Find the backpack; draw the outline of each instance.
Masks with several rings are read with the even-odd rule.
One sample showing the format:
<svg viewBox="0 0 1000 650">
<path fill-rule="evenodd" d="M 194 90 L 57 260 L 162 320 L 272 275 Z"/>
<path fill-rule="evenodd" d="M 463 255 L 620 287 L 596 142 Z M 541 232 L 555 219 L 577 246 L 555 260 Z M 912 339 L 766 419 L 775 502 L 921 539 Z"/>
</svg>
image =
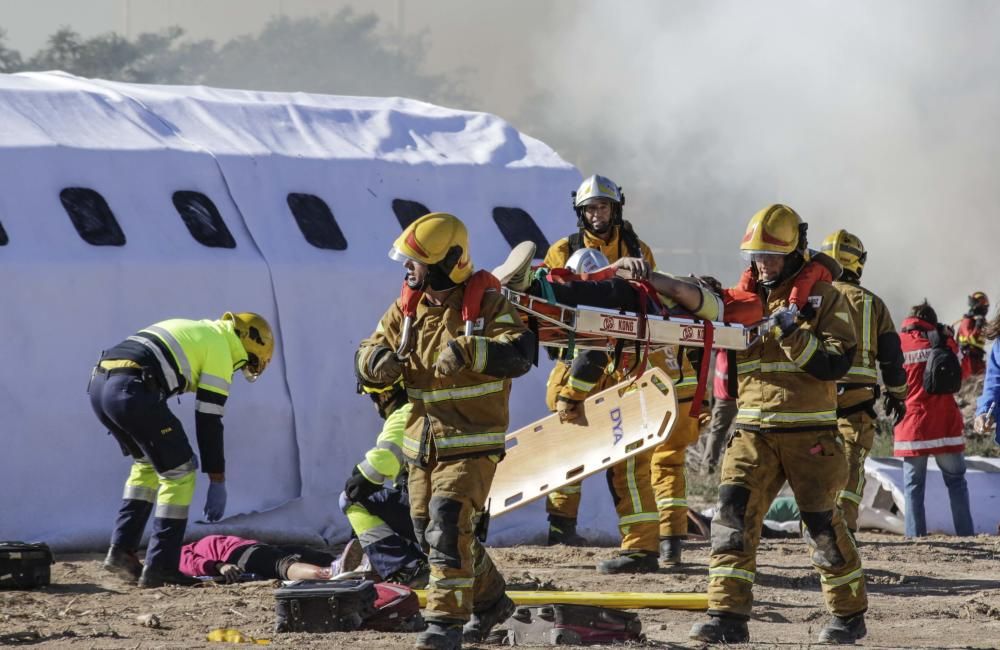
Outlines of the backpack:
<svg viewBox="0 0 1000 650">
<path fill-rule="evenodd" d="M 382 631 L 393 631 L 404 632 L 421 631 L 427 627 L 420 613 L 420 607 L 417 595 L 413 590 L 404 585 L 392 583 L 377 583 L 375 587 L 377 592 L 377 596 L 374 604 L 375 612 L 364 620 L 361 628 Z"/>
<path fill-rule="evenodd" d="M 927 338 L 931 345 L 930 351 L 924 368 L 923 386 L 926 393 L 933 394 L 954 394 L 960 390 L 962 376 L 961 365 L 957 355 L 947 346 L 947 337 L 941 334 L 940 328 L 936 330 L 927 332 Z"/>
</svg>

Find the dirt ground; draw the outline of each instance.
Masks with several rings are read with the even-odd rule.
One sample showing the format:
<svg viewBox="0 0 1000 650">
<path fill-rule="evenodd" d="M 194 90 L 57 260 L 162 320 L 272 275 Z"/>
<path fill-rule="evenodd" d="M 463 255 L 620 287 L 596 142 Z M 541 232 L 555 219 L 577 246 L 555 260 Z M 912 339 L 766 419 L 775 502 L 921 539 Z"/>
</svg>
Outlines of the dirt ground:
<svg viewBox="0 0 1000 650">
<path fill-rule="evenodd" d="M 161 648 L 226 647 L 204 641 L 206 633 L 213 628 L 232 628 L 282 647 L 381 649 L 409 648 L 413 640 L 411 635 L 364 632 L 317 635 L 273 633 L 273 584 L 264 582 L 225 586 L 212 584 L 195 588 L 168 587 L 142 591 L 101 572 L 99 555 L 58 556 L 51 587 L 30 591 L 0 591 L 0 645 L 95 648 Z M 865 648 L 1000 648 L 1000 537 L 988 536 L 966 539 L 937 536 L 913 543 L 896 536 L 862 533 L 860 537 L 871 599 Z M 593 569 L 594 563 L 615 553 L 609 548 L 574 549 L 523 546 L 490 551 L 514 588 L 656 592 L 698 592 L 706 589 L 707 543 L 691 541 L 685 551 L 685 565 L 674 571 L 642 576 L 600 576 Z M 750 626 L 754 648 L 808 647 L 826 618 L 816 574 L 810 569 L 802 540 L 764 540 L 761 547 L 755 611 Z M 648 648 L 700 647 L 686 638 L 688 629 L 703 613 L 646 609 L 640 613 Z M 161 623 L 157 630 L 140 625 L 136 619 L 147 612 L 157 614 Z"/>
</svg>

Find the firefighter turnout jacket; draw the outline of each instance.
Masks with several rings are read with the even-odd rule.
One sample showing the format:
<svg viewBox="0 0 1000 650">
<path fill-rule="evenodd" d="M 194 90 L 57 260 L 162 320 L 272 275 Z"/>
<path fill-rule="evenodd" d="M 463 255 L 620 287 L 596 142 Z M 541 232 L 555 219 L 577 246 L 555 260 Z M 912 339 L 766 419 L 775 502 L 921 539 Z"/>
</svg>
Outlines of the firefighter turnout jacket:
<svg viewBox="0 0 1000 650">
<path fill-rule="evenodd" d="M 616 369 L 610 368 L 611 356 L 596 350 L 578 355 L 575 359 L 566 359 L 555 365 L 548 378 L 546 400 L 549 410 L 556 411 L 556 400 L 580 402 L 593 392 L 605 389 L 621 380 L 622 376 L 613 374 Z M 599 250 L 612 264 L 623 257 L 636 255 L 637 251 L 630 251 L 622 235 L 622 226 L 615 224 L 611 236 L 607 242 L 587 230 L 561 239 L 549 247 L 542 265 L 550 269 L 563 269 L 574 252 L 573 242 L 582 243 L 582 247 Z M 655 260 L 649 246 L 638 239 L 639 255 L 654 269 Z"/>
<path fill-rule="evenodd" d="M 737 428 L 752 431 L 811 431 L 837 428 L 837 401 L 835 380 L 841 378 L 850 368 L 856 342 L 853 323 L 847 301 L 831 283 L 816 282 L 807 300 L 816 314 L 784 337 L 767 330 L 748 350 L 737 352 L 738 396 Z M 766 316 L 786 305 L 793 286 L 792 278 L 767 293 L 762 287 L 757 289 L 762 298 Z"/>
<path fill-rule="evenodd" d="M 512 378 L 526 373 L 530 367 L 535 345 L 534 335 L 527 329 L 506 299 L 496 291 L 488 290 L 483 297 L 472 336 L 463 335 L 462 307 L 466 285 L 462 284 L 452 290 L 441 305 L 429 304 L 425 298 L 418 304 L 412 325 L 415 332 L 413 348 L 403 362 L 402 375 L 412 409 L 406 423 L 403 444 L 404 456 L 419 465 L 425 465 L 433 454 L 439 460 L 502 453 L 509 420 L 508 403 Z M 392 354 L 399 348 L 404 315 L 398 299 L 389 307 L 372 335 L 361 342 L 357 358 L 359 375 L 374 383 L 380 380 L 371 373 L 382 355 Z M 435 376 L 434 364 L 439 354 L 453 343 L 460 351 L 466 365 L 449 377 Z"/>
<path fill-rule="evenodd" d="M 623 257 L 641 257 L 648 262 L 651 268 L 657 267 L 650 247 L 639 239 L 639 252 L 629 251 L 624 239 L 621 235 L 621 225 L 614 225 L 612 235 L 607 242 L 587 230 L 582 231 L 582 247 L 598 250 L 612 263 Z M 550 269 L 564 268 L 574 251 L 570 239 L 579 237 L 579 235 L 562 238 L 550 246 L 543 261 L 543 266 Z"/>
<path fill-rule="evenodd" d="M 878 296 L 856 283 L 848 281 L 838 281 L 833 284 L 847 300 L 854 322 L 856 338 L 856 346 L 851 365 L 846 375 L 838 380 L 840 409 L 846 409 L 875 398 L 872 388 L 877 384 L 879 368 L 887 393 L 903 401 L 907 394 L 906 374 L 903 368 L 903 356 L 900 341 L 887 307 Z"/>
<path fill-rule="evenodd" d="M 196 432 L 201 460 L 201 468 L 204 473 L 223 473 L 225 469 L 222 419 L 234 371 L 247 361 L 247 353 L 235 333 L 232 321 L 171 319 L 149 326 L 103 353 L 100 366 L 107 370 L 124 367 L 130 363 L 149 370 L 163 393 L 163 398 L 186 392 L 194 392 Z"/>
</svg>

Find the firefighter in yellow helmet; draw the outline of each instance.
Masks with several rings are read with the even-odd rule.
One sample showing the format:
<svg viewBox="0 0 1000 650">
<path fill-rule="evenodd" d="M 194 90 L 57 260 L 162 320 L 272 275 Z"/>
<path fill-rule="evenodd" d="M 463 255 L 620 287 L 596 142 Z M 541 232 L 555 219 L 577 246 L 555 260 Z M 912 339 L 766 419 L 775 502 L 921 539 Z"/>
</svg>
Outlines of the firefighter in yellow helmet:
<svg viewBox="0 0 1000 650">
<path fill-rule="evenodd" d="M 878 376 L 880 370 L 885 389 L 883 401 L 886 412 L 898 424 L 906 413 L 905 401 L 908 391 L 900 340 L 887 307 L 878 296 L 859 284 L 867 255 L 861 240 L 856 235 L 839 229 L 824 239 L 820 250 L 838 261 L 844 271 L 834 285 L 846 298 L 852 315 L 857 343 L 851 367 L 837 383 L 838 403 L 838 427 L 845 441 L 848 463 L 847 481 L 837 497 L 847 526 L 853 532 L 858 530 L 858 511 L 865 483 L 864 462 L 874 442 L 876 417 L 874 406 L 880 395 Z"/>
<path fill-rule="evenodd" d="M 692 627 L 690 638 L 709 643 L 748 643 L 748 621 L 752 606 L 752 589 L 756 575 L 756 554 L 764 514 L 786 479 L 795 495 L 814 568 L 818 571 L 828 610 L 833 616 L 820 632 L 820 643 L 852 643 L 865 635 L 866 593 L 860 558 L 835 501 L 845 483 L 847 466 L 843 440 L 837 429 L 836 381 L 850 369 L 856 342 L 850 310 L 845 298 L 829 283 L 816 281 L 802 310 L 787 304 L 795 278 L 807 260 L 806 225 L 795 211 L 784 205 L 771 205 L 751 217 L 740 249 L 751 266 L 751 289 L 760 296 L 769 325 L 755 344 L 736 355 L 738 379 L 738 410 L 735 426 L 721 468 L 717 513 L 712 521 L 708 620 Z"/>
<path fill-rule="evenodd" d="M 414 314 L 403 313 L 408 306 L 398 299 L 385 312 L 374 332 L 361 343 L 357 358 L 358 373 L 364 381 L 387 384 L 402 376 L 412 408 L 405 426 L 402 449 L 409 468 L 410 509 L 417 538 L 429 547 L 431 574 L 425 615 L 430 627 L 417 638 L 417 648 L 460 648 L 462 640 L 480 642 L 493 626 L 514 612 L 514 603 L 505 595 L 505 583 L 476 535 L 477 522 L 481 521 L 497 463 L 503 457 L 511 379 L 529 371 L 534 351 L 535 339 L 500 292 L 486 290 L 478 306 L 479 317 L 467 327 L 461 312 L 473 270 L 466 226 L 452 214 L 432 213 L 415 220 L 395 241 L 389 257 L 404 264 L 408 290 L 422 292 Z"/>
<path fill-rule="evenodd" d="M 542 264 L 549 269 L 565 268 L 584 251 L 591 250 L 613 263 L 624 257 L 643 258 L 651 269 L 656 267 L 651 248 L 638 238 L 630 223 L 623 218 L 624 194 L 617 184 L 606 176 L 592 175 L 584 180 L 570 198 L 577 216 L 577 231 L 551 244 Z M 609 355 L 594 350 L 578 356 L 558 359 L 547 381 L 546 402 L 551 411 L 559 413 L 561 421 L 575 421 L 580 415 L 580 405 L 590 393 L 602 391 L 621 379 L 605 372 L 610 360 Z M 576 483 L 548 494 L 546 504 L 549 522 L 548 545 L 587 546 L 588 541 L 577 533 L 577 517 L 582 494 L 582 483 Z M 656 515 L 652 493 L 638 497 L 626 516 L 623 550 L 652 553 L 655 548 Z M 637 469 L 634 461 L 617 469 L 622 481 L 634 483 Z"/>
<path fill-rule="evenodd" d="M 167 406 L 167 398 L 187 392 L 195 393 L 195 419 L 202 470 L 210 479 L 204 515 L 209 522 L 223 518 L 226 498 L 222 418 L 234 372 L 241 371 L 248 381 L 254 382 L 269 364 L 275 347 L 270 324 L 259 314 L 226 312 L 219 320 L 170 319 L 151 325 L 104 352 L 93 372 L 88 390 L 94 413 L 119 444 L 124 454 L 134 458 L 104 568 L 143 587 L 157 587 L 166 584 L 191 584 L 196 581 L 179 573 L 180 554 L 199 463 L 180 422 Z M 150 514 L 155 517 L 144 567 L 135 555 Z"/>
</svg>

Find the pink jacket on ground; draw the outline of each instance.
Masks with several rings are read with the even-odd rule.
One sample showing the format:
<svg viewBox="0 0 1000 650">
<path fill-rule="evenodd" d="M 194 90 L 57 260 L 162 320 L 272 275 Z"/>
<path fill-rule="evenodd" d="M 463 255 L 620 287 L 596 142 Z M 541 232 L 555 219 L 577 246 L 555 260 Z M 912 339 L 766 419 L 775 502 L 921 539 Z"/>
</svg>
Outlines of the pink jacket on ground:
<svg viewBox="0 0 1000 650">
<path fill-rule="evenodd" d="M 259 543 L 258 541 L 246 539 L 234 536 L 216 535 L 209 535 L 196 542 L 184 545 L 181 551 L 180 572 L 191 577 L 211 575 L 220 575 L 216 569 L 216 563 L 225 563 L 233 554 L 236 550 Z"/>
</svg>

